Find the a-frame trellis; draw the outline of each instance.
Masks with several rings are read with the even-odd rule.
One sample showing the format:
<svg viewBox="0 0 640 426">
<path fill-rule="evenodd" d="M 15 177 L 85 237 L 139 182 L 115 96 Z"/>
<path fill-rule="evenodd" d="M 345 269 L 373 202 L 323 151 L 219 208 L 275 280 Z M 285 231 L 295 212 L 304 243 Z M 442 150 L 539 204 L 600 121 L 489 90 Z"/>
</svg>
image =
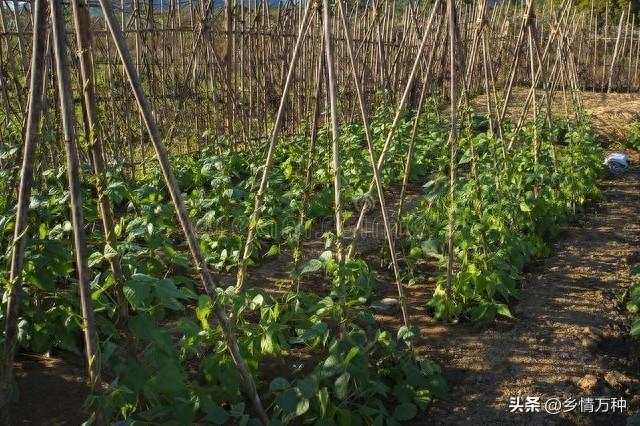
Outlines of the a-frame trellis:
<svg viewBox="0 0 640 426">
<path fill-rule="evenodd" d="M 404 323 L 407 328 L 410 324 L 395 244 L 398 232 L 392 229 L 380 174 L 390 152 L 399 121 L 407 107 L 416 81 L 422 81 L 420 100 L 405 165 L 399 211 L 401 215 L 420 115 L 439 53 L 442 65 L 448 63 L 451 130 L 449 141 L 451 156 L 451 202 L 455 201 L 457 149 L 456 138 L 461 114 L 458 110 L 461 104 L 469 102 L 468 82 L 481 56 L 483 85 L 492 129 L 501 135 L 517 67 L 527 37 L 529 44 L 531 87 L 524 110 L 518 123 L 518 131 L 522 126 L 531 102 L 535 118 L 543 106 L 536 98 L 540 80 L 545 94 L 546 114 L 550 117 L 550 101 L 559 84 L 569 87 L 576 109 L 580 111 L 579 84 L 574 57 L 569 48 L 575 33 L 570 31 L 574 18 L 568 12 L 570 0 L 565 0 L 554 17 L 555 26 L 542 52 L 533 15 L 533 0 L 527 2 L 512 59 L 512 72 L 508 77 L 506 95 L 498 100 L 487 30 L 491 24 L 485 0 L 476 3 L 477 25 L 467 57 L 461 44 L 455 1 L 447 0 L 445 13 L 442 0 L 436 0 L 431 7 L 418 49 L 381 152 L 376 155 L 362 88 L 362 77 L 357 59 L 358 51 L 352 35 L 348 11 L 343 1 L 307 1 L 294 46 L 274 125 L 238 274 L 237 289 L 242 290 L 258 222 L 276 147 L 280 138 L 289 88 L 293 81 L 302 43 L 309 32 L 313 18 L 319 21 L 321 49 L 313 60 L 316 65 L 315 105 L 309 151 L 312 159 L 323 88 L 328 100 L 330 116 L 336 235 L 336 257 L 342 268 L 346 259 L 356 255 L 356 243 L 370 205 L 366 204 L 361 208 L 357 224 L 350 237 L 344 229 L 337 87 L 338 81 L 335 59 L 336 19 L 345 38 L 349 75 L 353 79 L 360 118 L 364 125 L 367 146 L 373 177 L 368 191 L 377 193 Z M 33 37 L 29 97 L 11 265 L 6 328 L 6 349 L 0 387 L 0 404 L 7 417 L 17 330 L 18 304 L 27 232 L 27 215 L 42 111 L 43 79 L 46 64 L 47 8 L 49 4 L 53 47 L 70 191 L 76 256 L 85 332 L 85 347 L 92 387 L 99 392 L 100 361 L 88 283 L 87 255 L 81 206 L 78 152 L 74 130 L 72 99 L 64 42 L 63 3 L 59 0 L 34 0 Z M 108 30 L 115 45 L 145 128 L 149 135 L 194 262 L 205 290 L 214 303 L 215 315 L 224 332 L 231 355 L 242 377 L 244 389 L 258 416 L 266 423 L 267 417 L 250 374 L 239 352 L 235 334 L 222 306 L 216 303 L 216 287 L 200 249 L 155 118 L 141 84 L 140 78 L 109 0 L 99 0 Z M 98 178 L 98 200 L 107 243 L 115 250 L 117 243 L 113 230 L 113 218 L 104 189 L 105 160 L 98 129 L 92 67 L 88 9 L 85 0 L 73 0 L 74 19 L 83 87 L 82 99 L 86 110 L 94 171 Z M 120 314 L 123 319 L 127 316 L 126 302 L 121 294 L 122 274 L 117 256 L 111 259 L 111 267 L 118 283 Z M 452 214 L 450 218 L 448 283 L 454 271 L 455 218 Z M 187 69 L 195 68 L 195 53 L 201 39 L 209 11 L 207 7 Z M 552 44 L 557 43 L 556 57 L 552 71 L 547 74 L 546 65 Z M 427 41 L 435 33 L 435 43 L 446 38 L 448 43 L 426 52 Z M 378 49 L 382 47 L 380 22 L 374 22 L 370 28 L 377 33 Z M 313 164 L 309 161 L 305 186 L 309 188 Z M 340 281 L 344 321 L 347 317 L 344 301 L 344 282 Z M 421 32 L 412 14 L 416 37 Z M 446 72 L 446 67 L 441 66 L 437 71 L 442 78 Z M 517 141 L 514 135 L 504 153 Z"/>
<path fill-rule="evenodd" d="M 9 418 L 10 389 L 17 336 L 18 302 L 27 233 L 27 218 L 35 158 L 35 148 L 38 141 L 39 122 L 41 117 L 45 39 L 47 32 L 47 0 L 35 0 L 34 14 L 35 18 L 29 110 L 19 194 L 12 258 L 9 298 L 6 323 L 4 368 L 0 382 L 0 403 L 5 421 Z M 200 275 L 204 288 L 214 305 L 214 314 L 224 333 L 231 356 L 242 378 L 244 389 L 258 416 L 266 422 L 267 416 L 256 390 L 252 377 L 240 353 L 232 326 L 222 306 L 216 302 L 216 286 L 201 253 L 193 227 L 185 207 L 184 200 L 169 161 L 168 155 L 133 63 L 121 29 L 117 23 L 109 0 L 102 0 L 100 4 L 108 26 L 115 43 L 140 111 L 153 145 L 196 268 Z M 100 389 L 100 360 L 89 286 L 87 253 L 81 204 L 78 152 L 75 139 L 72 100 L 63 34 L 64 26 L 61 0 L 51 0 L 49 4 L 51 13 L 50 17 L 53 35 L 59 97 L 61 108 L 70 192 L 77 267 L 85 335 L 85 352 L 89 369 L 91 388 L 98 393 Z M 85 5 L 76 7 L 74 16 L 80 38 L 87 29 L 87 10 Z M 95 103 L 91 103 L 91 93 L 85 85 L 84 101 L 89 101 L 87 108 L 95 108 Z M 84 75 L 85 81 L 91 81 L 90 70 L 85 62 Z M 99 423 L 104 421 L 98 413 L 96 418 Z"/>
</svg>

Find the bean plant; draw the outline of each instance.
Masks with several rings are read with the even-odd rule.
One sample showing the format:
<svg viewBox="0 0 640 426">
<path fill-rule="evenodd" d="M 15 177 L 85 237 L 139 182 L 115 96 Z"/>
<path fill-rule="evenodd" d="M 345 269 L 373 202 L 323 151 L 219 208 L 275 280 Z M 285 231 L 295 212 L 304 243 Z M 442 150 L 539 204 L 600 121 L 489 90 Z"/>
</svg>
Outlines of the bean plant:
<svg viewBox="0 0 640 426">
<path fill-rule="evenodd" d="M 434 399 L 446 397 L 447 389 L 439 366 L 409 350 L 420 332 L 412 328 L 389 329 L 377 322 L 374 309 L 379 277 L 363 258 L 348 258 L 344 266 L 347 314 L 345 319 L 337 286 L 337 262 L 331 250 L 332 233 L 325 234 L 327 249 L 320 256 L 304 259 L 299 244 L 318 222 L 332 218 L 331 133 L 321 128 L 315 151 L 309 154 L 307 132 L 279 143 L 250 262 L 255 265 L 284 251 L 300 251 L 290 267 L 292 280 L 299 284 L 278 292 L 253 287 L 237 295 L 232 285 L 220 285 L 216 299 L 226 309 L 238 337 L 238 344 L 274 424 L 361 425 L 392 425 L 418 417 Z M 259 424 L 242 393 L 241 379 L 231 359 L 211 303 L 198 286 L 160 171 L 153 169 L 132 178 L 128 169 L 115 165 L 109 168 L 107 194 L 115 212 L 118 249 L 106 245 L 96 202 L 96 183 L 85 165 L 83 207 L 90 253 L 91 284 L 105 389 L 88 400 L 116 424 Z M 498 315 L 511 316 L 508 303 L 517 296 L 517 276 L 530 258 L 548 253 L 547 242 L 581 205 L 598 195 L 596 181 L 600 172 L 601 152 L 586 125 L 557 121 L 551 132 L 538 123 L 529 124 L 517 137 L 508 129 L 503 141 L 490 132 L 486 117 L 478 115 L 461 131 L 456 230 L 456 268 L 451 299 L 445 297 L 442 276 L 428 303 L 437 319 L 489 320 Z M 82 351 L 82 321 L 74 263 L 68 192 L 63 168 L 50 168 L 37 175 L 31 202 L 20 314 L 18 342 L 21 350 L 40 354 Z M 172 163 L 209 267 L 220 277 L 232 277 L 239 263 L 263 161 L 265 141 L 255 149 L 241 154 L 223 149 L 206 149 L 194 156 L 175 158 Z M 421 263 L 443 264 L 449 205 L 447 197 L 447 123 L 440 120 L 435 103 L 422 115 L 412 162 L 410 182 L 423 184 L 424 194 L 416 206 L 406 209 L 397 247 L 407 253 L 403 273 L 415 280 Z M 372 175 L 362 125 L 344 125 L 340 138 L 347 218 L 377 196 L 367 192 Z M 415 114 L 408 111 L 397 128 L 381 178 L 387 187 L 396 187 L 401 183 Z M 6 285 L 15 216 L 9 202 L 0 210 L 0 277 Z M 120 255 L 125 281 L 122 289 L 131 315 L 120 317 L 109 259 Z M 391 124 L 391 110 L 380 107 L 371 121 L 375 147 L 379 155 Z M 532 159 L 533 125 L 542 144 L 536 162 Z M 304 183 L 309 157 L 314 165 L 309 189 Z M 305 282 L 320 281 L 322 291 L 307 291 Z M 513 148 L 505 156 L 504 141 L 515 137 Z M 16 158 L 14 152 L 3 150 L 2 159 Z"/>
</svg>

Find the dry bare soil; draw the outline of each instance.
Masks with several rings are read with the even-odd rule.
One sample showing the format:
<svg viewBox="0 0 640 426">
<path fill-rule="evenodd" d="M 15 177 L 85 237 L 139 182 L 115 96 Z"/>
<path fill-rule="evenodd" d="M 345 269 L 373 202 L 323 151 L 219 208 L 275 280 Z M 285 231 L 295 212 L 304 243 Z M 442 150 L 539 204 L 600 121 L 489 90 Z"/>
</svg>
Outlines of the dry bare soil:
<svg viewBox="0 0 640 426">
<path fill-rule="evenodd" d="M 630 266 L 639 262 L 640 244 L 640 168 L 636 165 L 632 171 L 618 178 L 604 181 L 602 186 L 607 200 L 591 206 L 571 224 L 565 227 L 553 247 L 553 254 L 533 267 L 521 279 L 521 301 L 514 309 L 515 321 L 497 323 L 487 329 L 475 329 L 470 325 L 442 326 L 438 333 L 425 326 L 425 352 L 444 365 L 447 379 L 452 387 L 449 400 L 437 403 L 423 424 L 453 425 L 466 424 L 512 424 L 545 425 L 549 424 L 624 425 L 626 416 L 618 414 L 580 415 L 579 405 L 574 411 L 558 415 L 524 413 L 512 414 L 509 408 L 510 397 L 539 396 L 542 402 L 550 398 L 614 397 L 627 399 L 629 408 L 627 415 L 640 409 L 640 352 L 638 344 L 628 337 L 628 318 L 619 305 L 618 298 L 630 283 L 628 276 Z"/>
</svg>

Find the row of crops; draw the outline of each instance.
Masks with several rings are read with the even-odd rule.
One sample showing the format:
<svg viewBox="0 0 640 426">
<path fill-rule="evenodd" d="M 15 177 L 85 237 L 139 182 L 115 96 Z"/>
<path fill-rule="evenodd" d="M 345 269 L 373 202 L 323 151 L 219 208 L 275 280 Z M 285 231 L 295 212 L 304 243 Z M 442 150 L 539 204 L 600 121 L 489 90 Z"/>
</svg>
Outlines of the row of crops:
<svg viewBox="0 0 640 426">
<path fill-rule="evenodd" d="M 219 288 L 215 302 L 225 307 L 272 424 L 302 422 L 320 425 L 394 424 L 416 418 L 436 398 L 446 398 L 447 388 L 439 366 L 411 350 L 420 337 L 417 328 L 387 329 L 374 318 L 378 274 L 365 260 L 352 256 L 341 271 L 332 251 L 334 235 L 325 232 L 326 252 L 311 258 L 300 244 L 316 224 L 333 216 L 330 133 L 322 129 L 312 153 L 306 135 L 287 140 L 278 147 L 248 273 L 266 259 L 285 253 L 291 254 L 290 284 L 283 293 L 253 288 L 237 293 L 232 286 Z M 503 139 L 493 136 L 486 116 L 467 113 L 453 161 L 457 170 L 455 203 L 451 203 L 449 123 L 442 119 L 435 104 L 420 118 L 409 181 L 422 187 L 423 196 L 403 212 L 397 249 L 403 253 L 401 266 L 404 283 L 423 280 L 421 264 L 435 265 L 438 285 L 430 298 L 422 301 L 439 320 L 490 321 L 498 315 L 512 317 L 508 304 L 518 297 L 517 276 L 530 259 L 545 255 L 556 231 L 585 201 L 598 197 L 596 181 L 601 172 L 602 151 L 586 125 L 557 119 L 551 128 L 531 122 L 516 137 L 507 123 Z M 132 177 L 124 166 L 110 165 L 107 194 L 115 211 L 118 248 L 105 245 L 96 199 L 96 182 L 85 172 L 83 188 L 83 209 L 90 252 L 91 286 L 105 387 L 87 402 L 114 421 L 186 424 L 195 422 L 252 424 L 259 421 L 242 392 L 242 379 L 231 358 L 210 298 L 202 295 L 162 177 L 155 168 Z M 39 172 L 31 200 L 18 335 L 20 350 L 39 354 L 82 353 L 82 317 L 79 305 L 67 184 L 63 168 Z M 208 265 L 221 276 L 232 276 L 239 265 L 263 161 L 263 150 L 241 153 L 220 149 L 172 161 Z M 362 125 L 343 126 L 340 142 L 347 218 L 377 195 L 367 192 L 372 176 Z M 385 187 L 398 189 L 402 181 L 413 122 L 411 112 L 399 124 L 382 176 Z M 7 282 L 15 213 L 8 205 L 0 218 L 1 263 L 2 279 Z M 391 112 L 381 107 L 372 119 L 373 138 L 379 152 L 391 124 Z M 450 288 L 445 275 L 450 212 L 455 211 L 455 268 Z M 108 264 L 115 256 L 121 259 L 125 283 L 120 291 Z M 322 282 L 323 293 L 305 288 L 311 277 Z M 4 152 L 4 161 L 15 161 L 17 150 Z M 344 273 L 345 293 L 340 295 L 339 273 Z M 119 303 L 126 303 L 129 313 L 125 316 Z"/>
<path fill-rule="evenodd" d="M 620 299 L 626 308 L 626 310 L 634 316 L 634 320 L 631 325 L 630 330 L 630 334 L 633 336 L 640 336 L 640 265 L 636 264 L 632 264 L 630 271 L 630 277 L 632 281 L 632 285 L 621 295 Z M 631 150 L 640 151 L 640 123 L 635 123 L 631 124 L 629 133 L 625 139 L 624 142 L 625 147 Z"/>
</svg>

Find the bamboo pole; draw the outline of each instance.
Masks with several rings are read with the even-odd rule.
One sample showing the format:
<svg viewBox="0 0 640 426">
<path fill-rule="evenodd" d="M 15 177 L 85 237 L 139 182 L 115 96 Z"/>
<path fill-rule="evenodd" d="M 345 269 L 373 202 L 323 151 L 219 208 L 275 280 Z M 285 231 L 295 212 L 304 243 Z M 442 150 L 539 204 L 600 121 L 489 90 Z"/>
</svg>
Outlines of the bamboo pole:
<svg viewBox="0 0 640 426">
<path fill-rule="evenodd" d="M 404 325 L 408 327 L 410 326 L 403 286 L 400 275 L 394 241 L 389 221 L 385 198 L 379 171 L 376 165 L 376 157 L 373 138 L 371 134 L 370 123 L 363 99 L 361 86 L 361 82 L 358 76 L 354 53 L 353 52 L 351 31 L 348 25 L 345 11 L 342 0 L 338 0 L 338 7 L 346 40 L 347 50 L 351 65 L 351 73 L 354 79 L 354 84 L 356 92 L 364 127 L 371 164 L 382 215 L 386 238 L 387 240 L 395 278 Z"/>
<path fill-rule="evenodd" d="M 244 247 L 243 256 L 239 265 L 237 275 L 236 292 L 242 291 L 244 284 L 247 264 L 253 250 L 253 242 L 258 221 L 260 218 L 262 205 L 266 191 L 270 169 L 272 165 L 275 150 L 280 134 L 283 122 L 285 108 L 289 90 L 292 82 L 294 73 L 302 44 L 306 35 L 307 25 L 311 11 L 312 1 L 309 0 L 306 9 L 302 24 L 297 38 L 280 102 L 278 111 L 273 129 L 260 184 L 256 197 L 254 209 L 249 222 L 249 226 L 247 236 Z"/>
<path fill-rule="evenodd" d="M 394 118 L 377 163 L 377 167 L 380 171 L 384 163 L 394 134 L 403 112 L 413 84 L 430 31 L 433 20 L 441 0 L 436 0 L 433 6 L 425 32 L 420 46 L 416 54 L 412 69 L 403 94 L 396 111 Z M 351 258 L 354 254 L 358 237 L 364 221 L 364 217 L 369 205 L 365 203 L 360 210 L 358 221 L 354 230 L 350 247 L 347 256 Z M 372 180 L 369 186 L 368 193 L 372 191 L 376 183 Z"/>
<path fill-rule="evenodd" d="M 14 234 L 12 245 L 9 284 L 6 308 L 4 354 L 2 374 L 0 378 L 0 400 L 1 420 L 3 424 L 9 424 L 10 414 L 11 389 L 12 375 L 18 335 L 19 296 L 21 291 L 25 249 L 28 236 L 28 212 L 32 187 L 36 146 L 39 139 L 39 129 L 42 113 L 46 40 L 48 32 L 47 17 L 47 5 L 46 0 L 34 0 L 34 29 L 32 37 L 32 47 L 30 89 L 28 100 L 28 112 L 24 140 L 23 155 L 20 176 Z"/>
<path fill-rule="evenodd" d="M 445 290 L 447 300 L 451 300 L 451 291 L 455 261 L 454 256 L 456 205 L 457 163 L 457 90 L 456 47 L 456 8 L 454 0 L 447 0 L 447 8 L 449 31 L 450 86 L 450 116 L 451 124 L 449 137 L 450 155 L 450 187 L 449 189 L 450 201 L 448 227 L 448 248 L 447 265 L 446 286 Z"/>
<path fill-rule="evenodd" d="M 267 423 L 268 419 L 250 373 L 240 352 L 233 329 L 222 306 L 216 302 L 217 295 L 216 286 L 201 251 L 176 178 L 171 167 L 166 149 L 164 145 L 157 125 L 152 115 L 150 106 L 141 86 L 140 78 L 135 69 L 121 29 L 115 21 L 115 17 L 109 0 L 100 0 L 101 8 L 122 62 L 128 79 L 156 153 L 158 161 L 191 253 L 196 269 L 199 273 L 204 288 L 214 305 L 214 314 L 220 325 L 225 336 L 230 354 L 241 376 L 244 389 L 258 415 L 263 422 Z"/>
<path fill-rule="evenodd" d="M 97 194 L 105 235 L 105 242 L 118 254 L 118 246 L 113 215 L 109 199 L 106 193 L 107 186 L 106 177 L 106 168 L 102 142 L 99 132 L 95 95 L 93 67 L 91 59 L 92 51 L 89 27 L 90 16 L 86 0 L 72 0 L 76 36 L 81 75 L 81 86 L 83 90 L 83 98 L 89 130 L 87 137 L 92 154 L 94 170 L 97 180 Z M 121 265 L 120 254 L 108 258 L 113 273 L 118 307 L 121 319 L 126 320 L 128 313 L 128 303 L 123 293 L 124 278 Z"/>
<path fill-rule="evenodd" d="M 323 31 L 325 43 L 325 57 L 327 72 L 327 94 L 330 110 L 332 137 L 332 170 L 334 185 L 335 234 L 335 248 L 338 265 L 338 285 L 340 296 L 341 315 L 340 328 L 341 335 L 345 336 L 347 321 L 346 291 L 344 279 L 344 271 L 345 259 L 343 249 L 344 227 L 343 219 L 342 190 L 341 162 L 339 144 L 339 133 L 334 54 L 334 43 L 332 25 L 332 16 L 328 0 L 323 0 L 322 6 Z"/>
<path fill-rule="evenodd" d="M 74 245 L 76 253 L 76 265 L 82 313 L 85 345 L 85 353 L 87 360 L 89 379 L 92 392 L 100 392 L 100 376 L 101 362 L 99 354 L 99 339 L 96 331 L 89 279 L 88 257 L 82 207 L 79 158 L 74 129 L 74 108 L 65 49 L 63 7 L 61 0 L 51 0 L 50 5 L 52 31 L 53 51 L 56 67 L 56 76 L 65 149 L 71 208 L 71 215 L 74 234 Z M 99 422 L 103 422 L 98 412 Z"/>
<path fill-rule="evenodd" d="M 317 61 L 317 69 L 316 73 L 314 102 L 311 127 L 310 131 L 309 146 L 307 153 L 306 171 L 302 197 L 302 204 L 300 218 L 300 226 L 303 227 L 305 226 L 307 202 L 311 191 L 313 166 L 314 162 L 314 155 L 316 150 L 317 136 L 319 124 L 323 81 L 326 76 L 324 72 L 325 66 L 323 54 L 319 54 Z M 324 38 L 321 38 L 321 53 L 324 48 Z M 297 249 L 301 252 L 302 244 L 302 238 Z"/>
<path fill-rule="evenodd" d="M 619 48 L 622 32 L 624 18 L 625 12 L 623 11 L 620 17 L 618 28 L 617 35 L 610 67 L 609 71 L 609 75 L 607 87 L 607 93 L 611 92 L 616 62 L 618 58 Z"/>
</svg>

